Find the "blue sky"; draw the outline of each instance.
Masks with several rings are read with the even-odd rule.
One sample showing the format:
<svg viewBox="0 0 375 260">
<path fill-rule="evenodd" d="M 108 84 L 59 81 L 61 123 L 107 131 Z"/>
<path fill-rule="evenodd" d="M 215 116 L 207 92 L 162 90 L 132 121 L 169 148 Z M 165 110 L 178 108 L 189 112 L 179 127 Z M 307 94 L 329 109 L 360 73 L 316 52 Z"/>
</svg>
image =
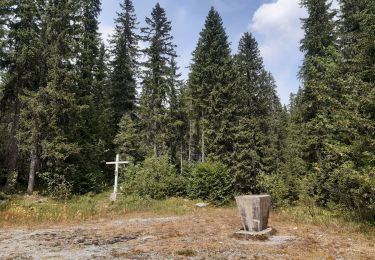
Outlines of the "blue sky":
<svg viewBox="0 0 375 260">
<path fill-rule="evenodd" d="M 174 38 L 174 42 L 177 46 L 178 61 L 183 79 L 187 78 L 189 71 L 188 67 L 191 61 L 191 54 L 195 48 L 207 14 L 211 6 L 215 7 L 221 15 L 230 41 L 233 53 L 237 52 L 238 41 L 244 32 L 249 31 L 257 38 L 265 66 L 275 77 L 281 102 L 287 105 L 290 93 L 298 89 L 299 84 L 297 73 L 302 60 L 302 55 L 299 51 L 299 42 L 303 35 L 299 18 L 306 16 L 306 12 L 298 4 L 299 0 L 158 0 L 133 0 L 140 26 L 144 25 L 145 17 L 150 15 L 152 9 L 158 1 L 166 11 L 168 19 L 172 21 L 172 31 Z M 104 39 L 108 39 L 108 35 L 112 33 L 114 25 L 113 21 L 119 8 L 119 3 L 124 0 L 102 0 L 102 12 L 100 16 L 100 30 Z"/>
</svg>

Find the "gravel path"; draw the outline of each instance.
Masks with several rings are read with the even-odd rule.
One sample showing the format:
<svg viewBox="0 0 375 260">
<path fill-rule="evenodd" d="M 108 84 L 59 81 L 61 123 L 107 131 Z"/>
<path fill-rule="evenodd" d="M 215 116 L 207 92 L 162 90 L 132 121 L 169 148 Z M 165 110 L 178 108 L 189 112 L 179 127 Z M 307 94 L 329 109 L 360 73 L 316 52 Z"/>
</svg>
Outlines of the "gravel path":
<svg viewBox="0 0 375 260">
<path fill-rule="evenodd" d="M 142 218 L 130 218 L 126 217 L 114 220 L 100 220 L 80 225 L 61 226 L 56 228 L 10 229 L 0 231 L 0 259 L 122 259 L 328 259 L 332 260 L 361 259 L 375 259 L 375 237 L 353 233 L 341 227 L 328 228 L 323 226 L 306 225 L 291 223 L 285 218 L 275 215 L 271 217 L 270 225 L 278 231 L 269 240 L 246 240 L 236 238 L 233 234 L 241 227 L 239 217 L 235 209 L 218 209 L 202 210 L 189 216 Z"/>
</svg>

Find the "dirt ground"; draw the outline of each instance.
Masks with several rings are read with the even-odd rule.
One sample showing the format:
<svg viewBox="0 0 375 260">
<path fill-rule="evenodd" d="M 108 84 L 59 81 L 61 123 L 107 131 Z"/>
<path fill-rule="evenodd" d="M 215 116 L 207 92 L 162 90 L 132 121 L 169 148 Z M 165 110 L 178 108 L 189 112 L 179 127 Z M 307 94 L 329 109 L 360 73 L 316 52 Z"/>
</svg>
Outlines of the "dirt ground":
<svg viewBox="0 0 375 260">
<path fill-rule="evenodd" d="M 202 211 L 186 216 L 155 217 L 139 214 L 126 215 L 122 218 L 107 220 L 103 219 L 78 225 L 57 225 L 53 227 L 39 227 L 20 229 L 8 228 L 0 231 L 0 259 L 331 259 L 375 259 L 375 238 L 339 229 L 311 225 L 290 223 L 287 218 L 272 214 L 269 225 L 277 230 L 275 234 L 267 240 L 246 240 L 233 237 L 233 233 L 239 230 L 241 226 L 239 217 L 235 209 L 202 209 Z"/>
</svg>

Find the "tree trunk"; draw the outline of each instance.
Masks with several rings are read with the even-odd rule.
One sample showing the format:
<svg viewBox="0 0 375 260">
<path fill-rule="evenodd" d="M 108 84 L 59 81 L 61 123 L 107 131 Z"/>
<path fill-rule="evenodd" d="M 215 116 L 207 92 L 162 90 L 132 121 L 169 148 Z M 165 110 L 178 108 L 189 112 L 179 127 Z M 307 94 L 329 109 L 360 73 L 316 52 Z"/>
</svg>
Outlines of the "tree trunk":
<svg viewBox="0 0 375 260">
<path fill-rule="evenodd" d="M 206 162 L 205 161 L 205 144 L 204 131 L 202 128 L 202 134 L 201 145 L 202 143 L 201 151 L 201 155 L 202 163 Z"/>
<path fill-rule="evenodd" d="M 180 172 L 182 175 L 183 171 L 183 147 L 182 142 L 181 140 L 180 147 Z"/>
<path fill-rule="evenodd" d="M 5 186 L 5 190 L 9 190 L 13 189 L 16 184 L 16 181 L 18 177 L 18 173 L 17 164 L 19 152 L 18 147 L 18 141 L 16 137 L 16 134 L 18 130 L 19 126 L 20 104 L 20 102 L 17 98 L 14 102 L 14 109 L 13 114 L 12 125 L 10 133 L 11 137 L 10 136 L 9 156 L 7 162 L 7 166 L 8 172 L 7 181 Z"/>
<path fill-rule="evenodd" d="M 192 120 L 189 120 L 189 137 L 188 152 L 188 159 L 189 163 L 191 163 L 192 149 L 191 151 L 192 147 Z"/>
<path fill-rule="evenodd" d="M 159 157 L 159 151 L 157 143 L 155 142 L 153 145 L 154 155 L 156 158 Z"/>
<path fill-rule="evenodd" d="M 29 176 L 27 192 L 30 196 L 33 193 L 35 181 L 35 176 L 36 170 L 38 166 L 39 160 L 37 152 L 37 144 L 35 144 L 34 147 L 31 152 L 30 163 Z"/>
</svg>

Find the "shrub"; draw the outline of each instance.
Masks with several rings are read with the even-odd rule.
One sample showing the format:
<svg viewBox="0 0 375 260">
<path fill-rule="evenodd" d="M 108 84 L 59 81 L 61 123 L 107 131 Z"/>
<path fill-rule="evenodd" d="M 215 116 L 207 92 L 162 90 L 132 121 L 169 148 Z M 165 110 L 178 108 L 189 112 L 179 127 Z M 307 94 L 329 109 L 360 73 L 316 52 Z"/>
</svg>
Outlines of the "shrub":
<svg viewBox="0 0 375 260">
<path fill-rule="evenodd" d="M 289 205 L 292 203 L 294 196 L 292 194 L 295 189 L 294 185 L 286 180 L 283 175 L 277 174 L 272 174 L 270 175 L 262 173 L 259 177 L 259 183 L 263 191 L 270 195 L 272 199 L 272 204 L 274 207 L 285 206 Z"/>
<path fill-rule="evenodd" d="M 213 203 L 218 205 L 223 204 L 229 201 L 233 196 L 233 179 L 226 167 L 220 163 L 216 163 L 209 162 L 205 163 L 198 164 L 193 170 L 189 182 L 189 196 L 194 199 L 200 199 L 207 200 Z"/>
<path fill-rule="evenodd" d="M 39 177 L 45 182 L 46 186 L 46 190 L 44 191 L 44 195 L 47 195 L 59 200 L 63 200 L 65 201 L 71 198 L 72 194 L 72 184 L 67 181 L 64 175 L 60 175 L 55 173 L 45 172 L 39 174 Z"/>
<path fill-rule="evenodd" d="M 130 165 L 124 169 L 124 179 L 122 189 L 125 194 L 135 194 L 144 197 L 148 197 L 154 199 L 164 199 L 173 196 L 182 196 L 186 194 L 186 179 L 177 173 L 175 167 L 170 164 L 168 158 L 165 156 L 157 158 L 154 157 L 148 158 L 140 165 Z"/>
<path fill-rule="evenodd" d="M 350 215 L 358 219 L 363 220 L 375 221 L 375 169 L 368 169 L 365 171 L 354 170 L 352 166 L 348 164 L 342 166 L 333 172 L 326 185 L 330 193 L 330 201 L 342 206 L 350 211 Z"/>
</svg>

